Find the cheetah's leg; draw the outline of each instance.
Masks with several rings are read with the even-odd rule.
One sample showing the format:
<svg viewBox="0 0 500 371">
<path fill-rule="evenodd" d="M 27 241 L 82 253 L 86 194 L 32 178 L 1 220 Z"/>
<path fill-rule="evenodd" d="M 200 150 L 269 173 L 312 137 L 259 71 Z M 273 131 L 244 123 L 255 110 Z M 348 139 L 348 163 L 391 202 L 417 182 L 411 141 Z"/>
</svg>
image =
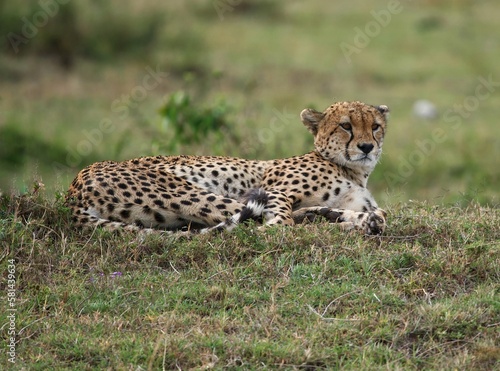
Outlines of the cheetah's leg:
<svg viewBox="0 0 500 371">
<path fill-rule="evenodd" d="M 122 183 L 115 186 L 97 180 L 98 174 L 92 179 L 83 179 L 85 186 L 79 186 L 77 182 L 71 189 L 68 195 L 67 204 L 73 211 L 73 220 L 77 226 L 88 228 L 99 226 L 109 230 L 123 229 L 132 231 L 156 229 L 170 230 L 189 229 L 187 230 L 215 227 L 215 229 L 232 229 L 238 223 L 246 219 L 260 216 L 263 211 L 258 208 L 263 206 L 267 200 L 267 193 L 256 191 L 252 203 L 247 207 L 244 201 L 236 200 L 209 192 L 202 188 L 172 174 L 165 174 L 163 180 L 159 181 L 154 177 L 149 177 L 146 181 L 139 179 L 133 179 L 139 175 L 132 173 L 128 175 L 135 184 L 142 184 L 143 188 L 136 190 L 128 188 Z"/>
<path fill-rule="evenodd" d="M 108 179 L 99 180 L 105 176 L 100 173 L 90 174 L 85 178 L 75 180 L 68 193 L 67 204 L 73 211 L 73 220 L 77 226 L 85 228 L 93 228 L 98 225 L 110 230 L 121 229 L 136 230 L 144 228 L 153 228 L 167 230 L 176 230 L 181 228 L 196 229 L 216 226 L 225 221 L 232 216 L 245 210 L 244 202 L 212 193 L 173 174 L 166 173 L 159 179 L 146 172 L 126 174 L 130 185 L 120 182 L 112 185 Z M 138 189 L 135 184 L 143 186 Z"/>
<path fill-rule="evenodd" d="M 360 212 L 344 209 L 339 209 L 324 207 L 308 207 L 299 209 L 293 212 L 292 216 L 295 223 L 298 224 L 303 223 L 306 221 L 313 221 L 319 216 L 323 217 L 333 223 L 338 223 L 342 228 L 347 230 L 355 228 L 363 231 L 365 234 L 376 235 L 383 233 L 386 225 L 386 212 L 378 207 L 372 211 L 366 212 Z"/>
<path fill-rule="evenodd" d="M 282 224 L 287 225 L 295 225 L 294 221 L 292 217 L 292 200 L 283 192 L 276 190 L 268 190 L 268 203 L 263 213 L 264 219 L 266 225 Z"/>
<path fill-rule="evenodd" d="M 206 233 L 214 231 L 220 231 L 224 230 L 231 231 L 239 224 L 244 222 L 249 219 L 261 218 L 264 208 L 267 202 L 267 194 L 263 192 L 247 200 L 247 204 L 243 207 L 242 211 L 235 214 L 229 217 L 224 221 L 213 227 L 207 227 L 200 230 L 200 233 Z M 158 232 L 171 234 L 177 232 L 165 230 L 160 230 L 152 228 L 144 228 L 134 224 L 128 224 L 124 222 L 116 222 L 94 216 L 84 212 L 81 216 L 86 221 L 78 222 L 79 217 L 74 218 L 76 224 L 85 227 L 102 227 L 108 231 L 123 230 L 136 232 L 153 233 L 158 233 Z"/>
</svg>

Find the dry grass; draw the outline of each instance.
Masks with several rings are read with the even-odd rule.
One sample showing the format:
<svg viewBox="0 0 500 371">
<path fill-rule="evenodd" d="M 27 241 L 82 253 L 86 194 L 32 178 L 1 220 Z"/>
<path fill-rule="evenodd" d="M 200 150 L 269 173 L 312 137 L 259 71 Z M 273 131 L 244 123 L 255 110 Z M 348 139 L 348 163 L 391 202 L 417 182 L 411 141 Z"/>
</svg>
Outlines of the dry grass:
<svg viewBox="0 0 500 371">
<path fill-rule="evenodd" d="M 17 331 L 16 368 L 146 369 L 235 368 L 255 369 L 270 368 L 305 369 L 493 369 L 500 363 L 499 313 L 500 213 L 495 209 L 473 205 L 466 209 L 449 209 L 417 203 L 395 206 L 389 210 L 389 228 L 383 237 L 365 237 L 355 233 L 342 233 L 335 226 L 323 223 L 287 228 L 273 228 L 257 232 L 254 225 L 242 226 L 233 233 L 197 236 L 189 239 L 172 236 L 145 236 L 97 231 L 89 235 L 74 230 L 68 222 L 68 214 L 60 202 L 48 202 L 42 196 L 29 195 L 19 198 L 3 197 L 1 203 L 2 274 L 6 273 L 7 259 L 16 260 Z M 5 367 L 9 364 L 3 347 L 0 360 Z"/>
</svg>

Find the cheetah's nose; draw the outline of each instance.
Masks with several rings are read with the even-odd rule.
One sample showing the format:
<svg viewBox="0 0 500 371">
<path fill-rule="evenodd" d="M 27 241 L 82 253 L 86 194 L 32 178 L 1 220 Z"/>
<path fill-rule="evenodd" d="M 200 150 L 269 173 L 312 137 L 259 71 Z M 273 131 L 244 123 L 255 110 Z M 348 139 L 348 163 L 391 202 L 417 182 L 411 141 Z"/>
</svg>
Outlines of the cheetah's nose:
<svg viewBox="0 0 500 371">
<path fill-rule="evenodd" d="M 367 154 L 371 152 L 375 145 L 367 143 L 362 143 L 357 145 L 360 150 L 364 153 Z"/>
</svg>

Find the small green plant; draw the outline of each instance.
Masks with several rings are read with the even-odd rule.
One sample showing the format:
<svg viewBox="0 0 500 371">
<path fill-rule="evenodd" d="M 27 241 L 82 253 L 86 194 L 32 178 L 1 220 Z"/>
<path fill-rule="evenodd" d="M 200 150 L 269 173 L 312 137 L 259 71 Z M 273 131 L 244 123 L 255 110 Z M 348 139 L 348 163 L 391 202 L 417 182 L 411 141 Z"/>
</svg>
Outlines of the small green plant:
<svg viewBox="0 0 500 371">
<path fill-rule="evenodd" d="M 223 100 L 210 107 L 201 107 L 197 104 L 193 103 L 190 96 L 181 90 L 171 95 L 160 111 L 162 119 L 160 130 L 161 139 L 153 141 L 153 152 L 157 152 L 160 150 L 165 150 L 169 152 L 176 152 L 180 146 L 187 145 L 196 145 L 206 141 L 212 135 L 216 145 L 226 140 L 228 134 L 232 140 L 236 141 L 237 138 L 228 122 L 227 115 L 230 109 Z"/>
</svg>

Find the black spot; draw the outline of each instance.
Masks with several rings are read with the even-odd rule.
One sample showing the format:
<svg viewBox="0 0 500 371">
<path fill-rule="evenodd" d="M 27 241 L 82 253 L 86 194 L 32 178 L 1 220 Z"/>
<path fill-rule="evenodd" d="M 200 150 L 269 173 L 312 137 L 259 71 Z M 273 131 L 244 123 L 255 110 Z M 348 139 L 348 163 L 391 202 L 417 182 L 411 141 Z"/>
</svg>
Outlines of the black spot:
<svg viewBox="0 0 500 371">
<path fill-rule="evenodd" d="M 219 174 L 220 173 L 216 170 L 214 170 L 210 173 L 215 177 L 217 177 Z"/>
<path fill-rule="evenodd" d="M 154 212 L 154 218 L 156 222 L 161 223 L 165 223 L 165 221 L 166 221 L 164 216 L 158 212 Z"/>
<path fill-rule="evenodd" d="M 212 202 L 216 200 L 216 197 L 214 196 L 209 196 L 208 198 L 207 196 L 207 201 L 210 202 Z"/>
<path fill-rule="evenodd" d="M 323 195 L 322 199 L 323 201 L 327 201 L 329 199 L 330 195 L 330 194 L 331 193 L 327 192 Z"/>
<path fill-rule="evenodd" d="M 110 213 L 114 211 L 115 207 L 114 205 L 110 203 L 110 204 L 107 205 L 107 209 L 109 213 L 110 211 Z"/>
<path fill-rule="evenodd" d="M 163 201 L 159 200 L 155 200 L 154 203 L 156 205 L 162 208 L 164 207 L 164 205 Z"/>
<path fill-rule="evenodd" d="M 128 188 L 127 184 L 123 183 L 118 183 L 118 187 L 122 189 L 126 189 Z"/>
<path fill-rule="evenodd" d="M 106 193 L 111 196 L 115 195 L 114 194 L 114 190 L 111 188 L 109 189 L 108 189 Z"/>
<path fill-rule="evenodd" d="M 134 203 L 139 204 L 139 205 L 143 203 L 143 200 L 139 198 L 136 198 L 134 201 Z"/>
<path fill-rule="evenodd" d="M 336 196 L 339 195 L 340 191 L 340 189 L 338 186 L 336 189 L 335 187 L 334 193 Z"/>
<path fill-rule="evenodd" d="M 179 210 L 181 208 L 179 204 L 175 203 L 171 203 L 170 205 L 172 209 Z"/>
<path fill-rule="evenodd" d="M 127 210 L 125 209 L 120 211 L 120 216 L 125 219 L 128 219 L 130 216 L 130 210 Z"/>
<path fill-rule="evenodd" d="M 143 212 L 146 214 L 150 214 L 152 211 L 152 209 L 147 205 L 146 204 L 143 208 Z"/>
<path fill-rule="evenodd" d="M 187 206 L 191 206 L 192 204 L 192 202 L 188 200 L 181 200 L 180 203 Z"/>
</svg>

